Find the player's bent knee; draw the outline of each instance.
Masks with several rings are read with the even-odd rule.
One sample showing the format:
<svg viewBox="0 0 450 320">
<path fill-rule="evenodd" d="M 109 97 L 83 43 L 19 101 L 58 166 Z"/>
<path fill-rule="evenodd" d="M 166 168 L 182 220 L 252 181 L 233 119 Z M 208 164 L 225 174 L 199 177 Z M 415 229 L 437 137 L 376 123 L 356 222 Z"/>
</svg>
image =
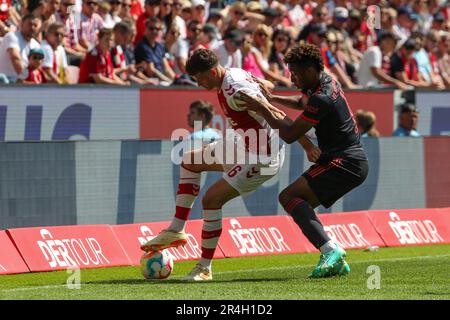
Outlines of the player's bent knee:
<svg viewBox="0 0 450 320">
<path fill-rule="evenodd" d="M 221 208 L 224 204 L 224 202 L 220 195 L 214 192 L 210 192 L 208 191 L 202 199 L 202 205 L 204 209 L 214 209 Z"/>
</svg>

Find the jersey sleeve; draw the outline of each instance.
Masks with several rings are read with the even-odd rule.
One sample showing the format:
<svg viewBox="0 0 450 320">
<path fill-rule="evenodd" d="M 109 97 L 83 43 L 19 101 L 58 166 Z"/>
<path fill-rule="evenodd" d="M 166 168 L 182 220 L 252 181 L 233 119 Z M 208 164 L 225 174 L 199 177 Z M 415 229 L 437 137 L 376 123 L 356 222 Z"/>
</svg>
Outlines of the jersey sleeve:
<svg viewBox="0 0 450 320">
<path fill-rule="evenodd" d="M 228 104 L 230 108 L 236 111 L 245 111 L 246 109 L 245 102 L 239 98 L 239 93 L 243 92 L 251 96 L 258 96 L 264 99 L 265 98 L 260 91 L 258 85 L 254 83 L 251 79 L 251 75 L 246 72 L 242 72 L 235 77 L 239 81 L 234 81 L 224 88 L 224 92 L 227 99 Z"/>
<path fill-rule="evenodd" d="M 323 95 L 313 95 L 309 100 L 306 106 L 304 111 L 300 117 L 304 120 L 316 125 L 320 123 L 321 119 L 327 115 L 331 109 L 332 104 L 330 100 L 327 96 Z"/>
</svg>

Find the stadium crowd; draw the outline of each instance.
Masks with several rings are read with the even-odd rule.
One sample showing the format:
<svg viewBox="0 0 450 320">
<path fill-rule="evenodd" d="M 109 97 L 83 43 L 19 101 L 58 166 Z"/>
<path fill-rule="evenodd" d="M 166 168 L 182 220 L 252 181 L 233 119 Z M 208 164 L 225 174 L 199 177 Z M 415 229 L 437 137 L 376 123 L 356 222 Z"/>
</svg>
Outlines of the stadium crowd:
<svg viewBox="0 0 450 320">
<path fill-rule="evenodd" d="M 225 67 L 240 67 L 259 77 L 271 80 L 278 86 L 291 87 L 290 74 L 282 58 L 291 45 L 300 41 L 313 43 L 321 48 L 327 72 L 335 76 L 346 88 L 381 87 L 389 86 L 404 89 L 415 87 L 441 89 L 450 88 L 450 5 L 448 1 L 436 0 L 398 0 L 384 1 L 358 0 L 346 1 L 272 0 L 250 1 L 213 0 L 0 0 L 0 83 L 99 83 L 123 85 L 137 84 L 156 85 L 197 85 L 185 72 L 185 63 L 190 54 L 197 49 L 204 47 L 214 50 Z"/>
</svg>

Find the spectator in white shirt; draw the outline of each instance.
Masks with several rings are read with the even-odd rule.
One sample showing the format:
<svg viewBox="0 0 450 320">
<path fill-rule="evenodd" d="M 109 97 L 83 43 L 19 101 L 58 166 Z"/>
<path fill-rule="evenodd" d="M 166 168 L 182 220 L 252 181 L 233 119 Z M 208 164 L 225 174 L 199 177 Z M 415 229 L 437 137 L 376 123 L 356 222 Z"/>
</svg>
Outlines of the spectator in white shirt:
<svg viewBox="0 0 450 320">
<path fill-rule="evenodd" d="M 219 58 L 219 62 L 223 67 L 228 68 L 242 68 L 242 55 L 241 46 L 243 45 L 245 38 L 245 34 L 241 31 L 237 29 L 231 29 L 226 32 L 223 38 L 223 41 L 220 42 L 217 48 L 214 48 L 213 50 Z"/>
<path fill-rule="evenodd" d="M 46 36 L 46 40 L 45 40 L 40 44 L 44 52 L 44 59 L 42 68 L 43 68 L 47 81 L 48 82 L 61 84 L 66 83 L 67 68 L 68 68 L 67 56 L 63 46 L 62 46 L 64 39 L 65 32 L 63 23 L 54 23 L 49 26 Z"/>
<path fill-rule="evenodd" d="M 407 86 L 402 82 L 394 78 L 389 75 L 389 65 L 382 65 L 385 63 L 389 64 L 389 58 L 395 50 L 397 40 L 395 36 L 392 32 L 386 31 L 380 34 L 378 41 L 380 46 L 372 46 L 367 49 L 364 54 L 357 73 L 358 83 L 359 84 L 365 87 L 379 87 L 383 85 L 393 85 L 403 90 L 407 90 Z"/>
<path fill-rule="evenodd" d="M 28 55 L 31 49 L 39 47 L 39 43 L 34 39 L 41 28 L 41 19 L 31 14 L 27 14 L 22 19 L 20 30 L 21 31 L 11 32 L 6 35 L 0 45 L 0 56 L 2 57 L 0 60 L 0 73 L 6 76 L 9 82 L 14 82 L 17 80 L 17 76 L 22 73 L 28 64 Z"/>
</svg>

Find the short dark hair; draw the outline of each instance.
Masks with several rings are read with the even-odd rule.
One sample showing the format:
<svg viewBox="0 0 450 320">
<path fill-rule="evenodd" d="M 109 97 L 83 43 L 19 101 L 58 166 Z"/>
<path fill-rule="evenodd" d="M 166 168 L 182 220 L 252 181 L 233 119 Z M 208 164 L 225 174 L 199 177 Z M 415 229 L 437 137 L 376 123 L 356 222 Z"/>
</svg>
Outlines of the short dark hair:
<svg viewBox="0 0 450 320">
<path fill-rule="evenodd" d="M 208 49 L 197 49 L 189 58 L 186 63 L 186 70 L 189 75 L 194 76 L 199 73 L 201 73 L 210 70 L 218 65 L 218 58 L 216 54 L 212 51 Z"/>
<path fill-rule="evenodd" d="M 23 23 L 28 20 L 32 20 L 36 19 L 43 20 L 40 17 L 35 15 L 31 13 L 26 13 L 28 14 L 25 14 L 22 18 L 21 22 Z"/>
<path fill-rule="evenodd" d="M 65 29 L 65 25 L 63 23 L 59 22 L 51 23 L 47 30 L 47 34 L 55 33 L 57 30 L 61 29 Z"/>
<path fill-rule="evenodd" d="M 214 107 L 209 101 L 201 100 L 196 100 L 190 104 L 189 109 L 194 108 L 196 109 L 205 116 L 205 122 L 207 122 L 203 125 L 209 125 L 214 115 Z"/>
<path fill-rule="evenodd" d="M 116 31 L 120 32 L 121 35 L 126 34 L 131 32 L 131 28 L 129 24 L 123 21 L 116 23 L 113 29 L 114 33 Z"/>
<path fill-rule="evenodd" d="M 400 105 L 400 113 L 410 113 L 412 112 L 419 113 L 419 109 L 417 108 L 415 104 L 407 102 Z"/>
<path fill-rule="evenodd" d="M 316 45 L 310 44 L 297 44 L 290 49 L 286 54 L 284 60 L 286 64 L 294 64 L 299 66 L 306 67 L 312 66 L 319 72 L 324 71 L 324 64 L 322 54 L 320 50 Z"/>
<path fill-rule="evenodd" d="M 145 24 L 146 28 L 148 28 L 150 24 L 162 24 L 162 22 L 159 18 L 155 17 L 150 17 L 152 18 L 148 18 Z"/>
<path fill-rule="evenodd" d="M 99 40 L 105 37 L 106 36 L 111 36 L 113 33 L 112 29 L 108 28 L 101 28 L 98 33 L 98 38 Z"/>
</svg>

